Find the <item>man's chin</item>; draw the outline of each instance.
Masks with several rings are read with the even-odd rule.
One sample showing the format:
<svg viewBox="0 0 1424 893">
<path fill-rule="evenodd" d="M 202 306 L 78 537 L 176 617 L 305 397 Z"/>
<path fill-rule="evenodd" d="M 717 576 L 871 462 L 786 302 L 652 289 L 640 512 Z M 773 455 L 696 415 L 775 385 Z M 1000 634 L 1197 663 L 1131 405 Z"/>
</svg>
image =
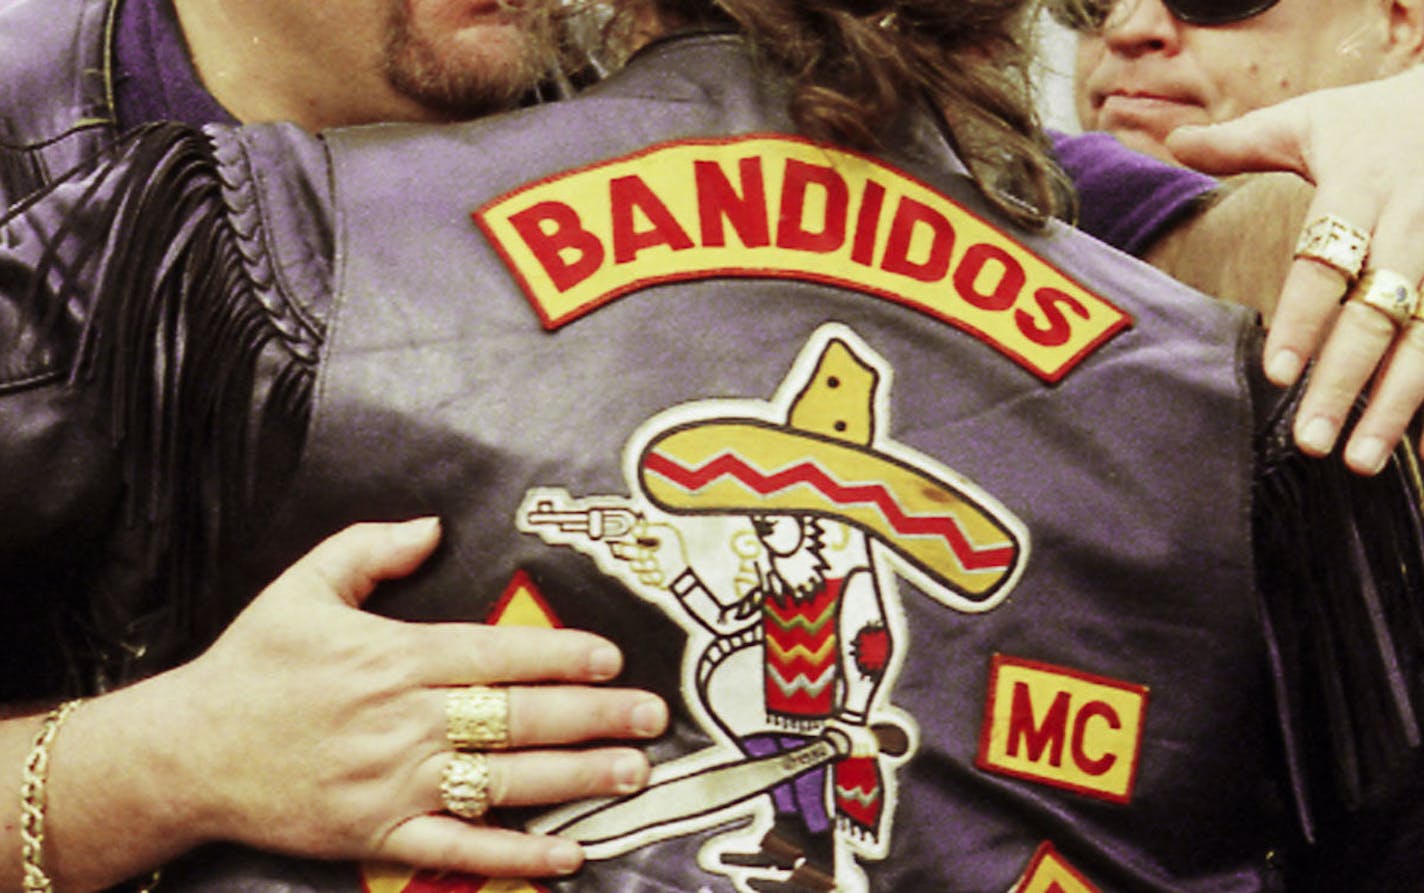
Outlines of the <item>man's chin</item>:
<svg viewBox="0 0 1424 893">
<path fill-rule="evenodd" d="M 412 41 L 400 44 L 388 59 L 387 76 L 397 90 L 443 118 L 458 119 L 477 117 L 510 107 L 546 75 L 548 64 L 548 52 L 522 28 L 510 23 L 490 22 L 466 27 L 445 36 L 437 43 Z"/>
</svg>

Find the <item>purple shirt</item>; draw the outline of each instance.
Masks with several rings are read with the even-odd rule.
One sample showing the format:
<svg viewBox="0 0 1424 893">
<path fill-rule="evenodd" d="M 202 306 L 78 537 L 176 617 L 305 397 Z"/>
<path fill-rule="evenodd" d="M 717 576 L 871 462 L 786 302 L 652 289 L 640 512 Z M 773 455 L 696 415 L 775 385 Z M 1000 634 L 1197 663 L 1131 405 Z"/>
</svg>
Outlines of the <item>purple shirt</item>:
<svg viewBox="0 0 1424 893">
<path fill-rule="evenodd" d="M 236 120 L 204 87 L 194 67 L 171 0 L 125 0 L 120 4 L 115 35 L 115 101 L 120 130 L 156 121 L 177 121 L 197 126 L 213 123 L 235 124 Z"/>
<path fill-rule="evenodd" d="M 1080 196 L 1078 228 L 1119 249 L 1138 256 L 1182 217 L 1199 197 L 1218 185 L 1214 178 L 1128 149 L 1107 133 L 1097 132 L 1075 135 L 1051 133 L 1059 163 L 1071 177 Z"/>
</svg>

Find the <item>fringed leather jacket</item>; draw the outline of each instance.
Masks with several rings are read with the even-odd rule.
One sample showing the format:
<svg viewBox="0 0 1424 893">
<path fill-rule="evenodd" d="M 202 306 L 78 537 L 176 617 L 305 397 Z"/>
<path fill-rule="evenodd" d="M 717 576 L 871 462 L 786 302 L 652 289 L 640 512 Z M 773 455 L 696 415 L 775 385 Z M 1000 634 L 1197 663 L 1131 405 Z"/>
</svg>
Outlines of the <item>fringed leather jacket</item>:
<svg viewBox="0 0 1424 893">
<path fill-rule="evenodd" d="M 448 538 L 426 569 L 378 594 L 374 609 L 402 617 L 584 626 L 614 638 L 629 656 L 626 682 L 658 690 L 675 704 L 673 730 L 651 748 L 659 783 L 627 802 L 497 818 L 582 839 L 595 859 L 575 878 L 498 889 L 592 891 L 1190 891 L 1370 888 L 1422 857 L 1394 825 L 1359 826 L 1344 807 L 1391 822 L 1418 743 L 1421 536 L 1407 455 L 1368 481 L 1296 454 L 1287 436 L 1291 403 L 1260 380 L 1255 322 L 1063 227 L 1025 233 L 981 199 L 935 120 L 911 121 L 875 156 L 796 137 L 781 89 L 729 34 L 658 43 L 581 98 L 457 128 L 375 127 L 311 138 L 289 128 L 147 131 L 121 143 L 110 163 L 61 182 L 3 220 L 0 286 L 0 564 L 62 586 L 73 662 L 99 683 L 153 671 L 201 647 L 256 588 L 322 536 L 352 520 L 440 513 Z M 367 866 L 311 863 L 231 849 L 204 852 L 165 873 L 170 890 L 481 890 L 480 881 Z M 850 757 L 845 728 L 872 729 L 880 754 Z M 1335 867 L 1312 861 L 1344 843 L 1367 858 Z"/>
<path fill-rule="evenodd" d="M 94 155 L 112 136 L 108 110 L 102 60 L 103 37 L 111 5 L 107 0 L 58 0 L 54 3 L 8 0 L 0 3 L 0 208 L 52 181 Z M 0 612 L 10 642 L 0 653 L 0 698 L 31 698 L 36 691 L 52 687 L 54 678 L 63 673 L 52 615 L 56 574 L 68 574 L 69 563 L 30 553 L 25 567 L 0 570 L 0 587 L 8 594 Z M 4 359 L 0 359 L 0 394 L 27 385 L 28 364 L 19 360 L 7 342 Z M 20 466 L 5 465 L 0 490 L 13 487 Z M 14 320 L 6 320 L 7 336 Z"/>
<path fill-rule="evenodd" d="M 0 208 L 93 157 L 114 135 L 114 92 L 109 55 L 110 37 L 118 4 L 113 0 L 0 0 Z"/>
</svg>

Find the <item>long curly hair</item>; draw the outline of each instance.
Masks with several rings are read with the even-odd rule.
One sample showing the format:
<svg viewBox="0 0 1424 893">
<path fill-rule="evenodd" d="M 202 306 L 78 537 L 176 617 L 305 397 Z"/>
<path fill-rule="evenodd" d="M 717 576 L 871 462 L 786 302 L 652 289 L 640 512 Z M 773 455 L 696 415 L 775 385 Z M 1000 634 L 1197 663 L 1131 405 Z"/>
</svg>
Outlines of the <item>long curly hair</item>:
<svg viewBox="0 0 1424 893">
<path fill-rule="evenodd" d="M 762 57 L 793 78 L 791 116 L 804 134 L 872 151 L 908 115 L 931 107 L 943 115 L 961 156 L 989 199 L 1018 222 L 1032 226 L 1072 209 L 1072 190 L 1051 157 L 1034 107 L 1031 68 L 1034 53 L 1032 24 L 1039 0 L 621 0 L 619 22 L 637 21 L 638 13 L 650 11 L 665 21 L 691 25 L 733 22 Z"/>
</svg>

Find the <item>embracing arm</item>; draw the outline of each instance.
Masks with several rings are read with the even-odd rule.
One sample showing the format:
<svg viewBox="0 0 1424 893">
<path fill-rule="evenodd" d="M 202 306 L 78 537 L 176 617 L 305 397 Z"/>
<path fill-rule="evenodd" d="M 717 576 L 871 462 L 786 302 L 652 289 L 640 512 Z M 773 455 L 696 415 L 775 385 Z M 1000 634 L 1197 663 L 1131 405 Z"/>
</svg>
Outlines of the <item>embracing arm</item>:
<svg viewBox="0 0 1424 893">
<path fill-rule="evenodd" d="M 1200 291 L 1253 308 L 1269 323 L 1272 319 L 1286 275 L 1290 271 L 1295 240 L 1312 192 L 1310 186 L 1291 174 L 1262 174 L 1232 178 L 1224 181 L 1211 196 L 1203 199 L 1199 212 L 1185 218 L 1161 236 L 1141 255 L 1147 262 Z"/>
<path fill-rule="evenodd" d="M 33 617 L 63 608 L 70 679 L 89 689 L 144 675 L 194 656 L 231 619 L 252 590 L 221 589 L 212 570 L 243 549 L 284 489 L 302 448 L 324 328 L 330 252 L 322 190 L 304 188 L 300 237 L 278 239 L 256 219 L 255 174 L 234 133 L 223 140 L 177 124 L 127 134 L 105 154 L 0 215 L 0 468 L 0 591 L 7 594 L 1 609 L 23 602 Z M 293 171 L 294 189 L 324 181 L 309 140 L 299 145 L 266 141 Z M 286 183 L 287 168 L 264 157 L 262 171 Z M 32 569 L 57 554 L 38 576 Z M 54 597 L 61 579 L 67 597 Z"/>
<path fill-rule="evenodd" d="M 243 542 L 238 534 L 265 517 L 253 492 L 275 490 L 300 447 L 322 321 L 304 307 L 263 292 L 241 210 L 227 207 L 212 144 L 202 134 L 171 128 L 137 135 L 116 147 L 116 157 L 74 175 L 0 218 L 0 372 L 0 450 L 0 463 L 24 457 L 25 480 L 0 480 L 0 507 L 32 505 L 46 514 L 42 538 L 0 535 L 0 577 L 32 559 L 31 543 L 66 539 L 88 516 L 101 554 L 131 574 L 132 602 L 97 605 L 115 587 L 81 589 L 80 622 L 118 657 L 146 655 L 151 664 L 111 668 L 117 673 L 152 672 L 181 650 L 199 651 L 208 624 L 224 632 L 202 655 L 141 682 L 86 701 L 59 727 L 50 746 L 43 858 L 46 869 L 65 893 L 107 887 L 207 841 L 231 841 L 271 851 L 321 858 L 378 860 L 494 875 L 541 875 L 572 871 L 582 856 L 567 843 L 462 821 L 444 813 L 440 786 L 451 755 L 443 718 L 447 688 L 479 684 L 509 687 L 511 752 L 488 755 L 492 804 L 518 806 L 629 791 L 646 778 L 647 759 L 631 748 L 565 746 L 660 734 L 667 706 L 649 693 L 592 687 L 618 673 L 622 656 L 609 642 L 578 631 L 400 623 L 357 610 L 378 581 L 410 573 L 435 548 L 438 524 L 359 525 L 318 546 L 237 614 L 209 598 L 214 569 Z M 0 720 L 0 769 L 16 792 L 41 720 L 34 716 Z M 22 874 L 19 814 L 0 805 L 8 843 L 0 846 L 0 890 L 19 890 Z M 144 630 L 140 621 L 175 611 L 178 635 Z M 47 487 L 48 478 L 78 488 L 72 500 Z M 41 574 L 37 590 L 59 580 Z"/>
<path fill-rule="evenodd" d="M 1419 174 L 1424 128 L 1415 112 L 1424 93 L 1424 69 L 1415 68 L 1397 76 L 1362 84 L 1311 93 L 1223 124 L 1179 129 L 1168 139 L 1168 147 L 1186 164 L 1218 174 L 1284 170 L 1314 184 L 1304 219 L 1332 214 L 1370 235 L 1366 269 L 1389 269 L 1415 284 L 1424 278 L 1424 256 L 1417 248 L 1424 228 L 1424 186 Z M 1280 288 L 1265 354 L 1266 372 L 1277 384 L 1288 385 L 1299 379 L 1309 359 L 1317 360 L 1294 424 L 1295 438 L 1311 456 L 1331 451 L 1359 394 L 1369 393 L 1369 406 L 1346 438 L 1344 458 L 1353 471 L 1372 474 L 1385 466 L 1391 445 L 1399 441 L 1424 399 L 1424 325 L 1417 316 L 1401 326 L 1359 301 L 1340 302 L 1348 286 L 1343 276 L 1315 260 L 1294 261 Z M 1239 228 L 1239 252 L 1249 252 L 1254 229 L 1278 227 L 1293 243 L 1301 220 L 1263 216 L 1250 228 Z"/>
<path fill-rule="evenodd" d="M 538 804 L 632 791 L 646 780 L 647 760 L 636 750 L 616 747 L 558 748 L 572 743 L 659 735 L 666 721 L 666 706 L 652 694 L 592 686 L 619 673 L 622 657 L 611 643 L 584 632 L 459 624 L 413 625 L 365 614 L 357 607 L 381 580 L 408 574 L 431 552 L 440 537 L 435 521 L 425 519 L 399 524 L 357 524 L 319 545 L 264 591 L 207 652 L 187 665 L 81 704 L 58 730 L 50 748 L 42 863 L 59 890 L 97 890 L 147 871 L 204 842 L 227 839 L 269 850 L 323 858 L 368 859 L 491 875 L 551 875 L 574 871 L 583 859 L 576 844 L 460 820 L 441 812 L 440 779 L 451 752 L 446 739 L 444 699 L 449 686 L 508 684 L 512 752 L 489 755 L 491 799 L 496 807 Z M 0 721 L 0 760 L 16 790 L 40 720 L 32 717 Z M 16 803 L 0 846 L 0 890 L 19 890 L 22 876 Z"/>
</svg>

